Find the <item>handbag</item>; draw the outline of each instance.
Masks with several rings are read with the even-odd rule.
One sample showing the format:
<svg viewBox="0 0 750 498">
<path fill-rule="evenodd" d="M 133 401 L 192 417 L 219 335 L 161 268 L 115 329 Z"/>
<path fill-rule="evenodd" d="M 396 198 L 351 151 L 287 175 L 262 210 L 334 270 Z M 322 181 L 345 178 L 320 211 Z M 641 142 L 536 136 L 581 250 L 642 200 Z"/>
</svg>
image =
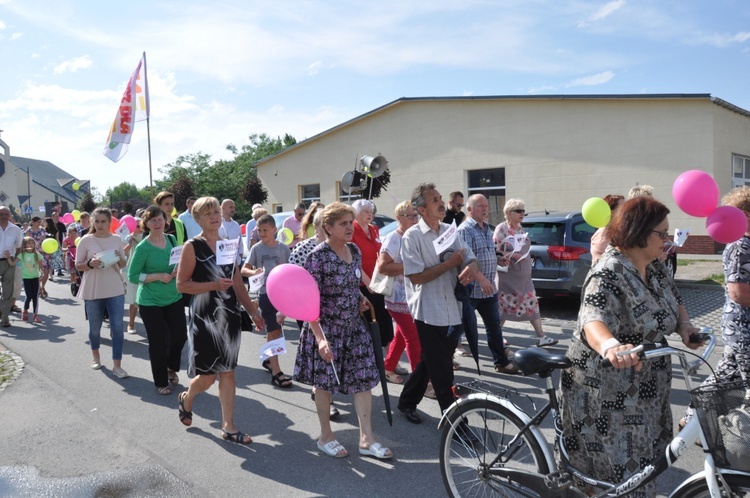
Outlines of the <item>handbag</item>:
<svg viewBox="0 0 750 498">
<path fill-rule="evenodd" d="M 386 276 L 380 273 L 376 264 L 373 271 L 372 277 L 370 281 L 369 288 L 372 292 L 386 296 L 391 296 L 393 292 L 393 288 L 395 280 L 395 277 L 391 276 Z"/>
</svg>

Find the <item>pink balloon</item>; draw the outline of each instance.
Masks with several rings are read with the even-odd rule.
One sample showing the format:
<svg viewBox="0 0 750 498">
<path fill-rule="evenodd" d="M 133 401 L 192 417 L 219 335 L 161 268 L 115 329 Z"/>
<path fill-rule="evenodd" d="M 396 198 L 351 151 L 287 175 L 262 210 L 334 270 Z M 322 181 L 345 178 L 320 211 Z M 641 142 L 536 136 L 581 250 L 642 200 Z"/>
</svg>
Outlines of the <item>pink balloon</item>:
<svg viewBox="0 0 750 498">
<path fill-rule="evenodd" d="M 127 226 L 129 231 L 132 233 L 136 230 L 137 226 L 137 222 L 133 216 L 128 214 L 129 215 L 122 216 L 120 220 L 121 225 L 123 223 Z"/>
<path fill-rule="evenodd" d="M 283 314 L 294 319 L 305 321 L 314 321 L 318 319 L 320 314 L 320 295 L 317 283 L 307 270 L 294 264 L 282 264 L 276 267 L 266 276 L 266 291 L 273 306 Z"/>
<path fill-rule="evenodd" d="M 722 206 L 717 208 L 707 217 L 706 224 L 706 229 L 709 236 L 717 242 L 726 244 L 734 242 L 741 238 L 748 230 L 748 220 L 744 212 L 739 208 L 732 206 Z"/>
<path fill-rule="evenodd" d="M 702 217 L 708 216 L 716 207 L 719 201 L 720 195 L 719 187 L 711 175 L 701 170 L 689 170 L 679 176 L 675 181 L 672 191 L 674 200 L 680 209 L 691 216 Z"/>
<path fill-rule="evenodd" d="M 66 225 L 73 223 L 75 221 L 73 215 L 70 213 L 65 213 L 61 218 L 62 223 Z"/>
</svg>

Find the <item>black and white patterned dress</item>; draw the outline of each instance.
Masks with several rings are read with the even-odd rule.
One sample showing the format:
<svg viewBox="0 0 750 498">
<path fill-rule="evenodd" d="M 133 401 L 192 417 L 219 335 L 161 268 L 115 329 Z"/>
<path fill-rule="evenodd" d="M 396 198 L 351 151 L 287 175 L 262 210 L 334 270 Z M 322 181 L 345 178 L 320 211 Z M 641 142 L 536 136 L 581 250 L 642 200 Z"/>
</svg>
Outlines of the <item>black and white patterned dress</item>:
<svg viewBox="0 0 750 498">
<path fill-rule="evenodd" d="M 188 327 L 189 351 L 188 376 L 193 377 L 199 374 L 212 374 L 231 371 L 237 367 L 241 337 L 241 317 L 234 288 L 230 287 L 227 291 L 211 291 L 193 295 L 190 307 L 190 319 Z M 217 266 L 215 254 L 203 238 L 195 238 L 190 241 L 193 245 L 196 261 L 191 280 L 198 282 L 216 281 L 221 278 L 231 278 L 233 264 Z"/>
<path fill-rule="evenodd" d="M 589 274 L 584 289 L 577 327 L 567 355 L 574 365 L 561 374 L 561 410 L 567 450 L 574 466 L 598 479 L 617 482 L 640 470 L 661 454 L 672 437 L 672 418 L 669 399 L 672 374 L 670 357 L 644 361 L 641 371 L 601 367 L 599 354 L 588 346 L 582 331 L 585 324 L 595 321 L 602 321 L 622 344 L 662 344 L 666 342 L 665 335 L 675 332 L 681 300 L 679 293 L 663 264 L 657 261 L 648 265 L 646 283 L 637 270 L 617 249 L 611 248 L 600 257 Z M 654 482 L 628 496 L 653 496 L 656 491 Z"/>
</svg>

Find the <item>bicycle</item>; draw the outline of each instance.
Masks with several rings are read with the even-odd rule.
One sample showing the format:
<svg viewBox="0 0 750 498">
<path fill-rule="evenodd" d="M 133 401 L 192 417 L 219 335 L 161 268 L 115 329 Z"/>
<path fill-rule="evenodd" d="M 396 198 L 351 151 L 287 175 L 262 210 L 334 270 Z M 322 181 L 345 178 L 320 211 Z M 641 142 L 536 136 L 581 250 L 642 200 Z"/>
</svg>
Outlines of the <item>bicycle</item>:
<svg viewBox="0 0 750 498">
<path fill-rule="evenodd" d="M 698 356 L 681 349 L 665 346 L 639 352 L 644 360 L 673 354 L 678 356 L 687 388 L 695 406 L 696 414 L 668 445 L 665 453 L 639 472 L 620 483 L 609 483 L 592 478 L 572 466 L 568 460 L 556 391 L 552 379 L 553 370 L 570 367 L 571 362 L 562 354 L 550 353 L 539 347 L 516 351 L 515 360 L 525 375 L 536 375 L 546 380 L 547 403 L 531 416 L 507 398 L 508 390 L 487 389 L 490 384 L 479 381 L 456 385 L 457 399 L 441 418 L 440 465 L 445 487 L 451 497 L 489 496 L 563 498 L 588 496 L 574 486 L 572 477 L 602 490 L 595 497 L 612 497 L 623 496 L 652 480 L 672 465 L 698 438 L 705 449 L 704 470 L 686 479 L 669 495 L 677 497 L 721 497 L 750 496 L 750 468 L 742 470 L 732 468 L 721 445 L 721 434 L 716 432 L 716 418 L 750 402 L 750 383 L 731 387 L 735 395 L 729 403 L 735 406 L 722 406 L 715 398 L 699 399 L 705 388 L 693 389 L 689 373 L 695 366 L 687 361 L 686 355 Z M 560 449 L 561 463 L 556 464 L 552 448 L 538 426 L 550 413 L 553 418 L 556 447 Z M 700 339 L 708 342 L 702 362 L 715 347 L 716 336 L 702 333 Z M 743 440 L 743 453 L 750 442 Z M 631 351 L 643 350 L 641 345 Z"/>
</svg>

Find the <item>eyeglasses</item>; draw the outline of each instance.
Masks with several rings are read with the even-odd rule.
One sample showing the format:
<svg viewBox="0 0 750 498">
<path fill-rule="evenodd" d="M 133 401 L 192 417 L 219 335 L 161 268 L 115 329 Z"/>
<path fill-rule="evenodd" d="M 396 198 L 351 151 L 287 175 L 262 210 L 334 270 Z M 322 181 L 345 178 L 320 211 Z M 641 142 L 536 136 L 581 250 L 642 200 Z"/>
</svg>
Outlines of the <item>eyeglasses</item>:
<svg viewBox="0 0 750 498">
<path fill-rule="evenodd" d="M 515 209 L 517 210 L 512 210 L 512 212 L 520 214 L 525 215 L 525 212 L 526 213 L 524 209 Z"/>
<path fill-rule="evenodd" d="M 651 230 L 651 233 L 653 233 L 657 235 L 661 240 L 666 241 L 669 237 L 669 232 L 670 231 L 666 230 L 663 232 L 655 230 Z"/>
<path fill-rule="evenodd" d="M 402 214 L 400 215 L 408 219 L 413 220 L 417 219 L 418 217 L 418 215 L 416 214 Z"/>
<path fill-rule="evenodd" d="M 466 204 L 461 203 L 459 204 L 454 204 L 452 205 L 460 209 L 461 208 Z"/>
</svg>

